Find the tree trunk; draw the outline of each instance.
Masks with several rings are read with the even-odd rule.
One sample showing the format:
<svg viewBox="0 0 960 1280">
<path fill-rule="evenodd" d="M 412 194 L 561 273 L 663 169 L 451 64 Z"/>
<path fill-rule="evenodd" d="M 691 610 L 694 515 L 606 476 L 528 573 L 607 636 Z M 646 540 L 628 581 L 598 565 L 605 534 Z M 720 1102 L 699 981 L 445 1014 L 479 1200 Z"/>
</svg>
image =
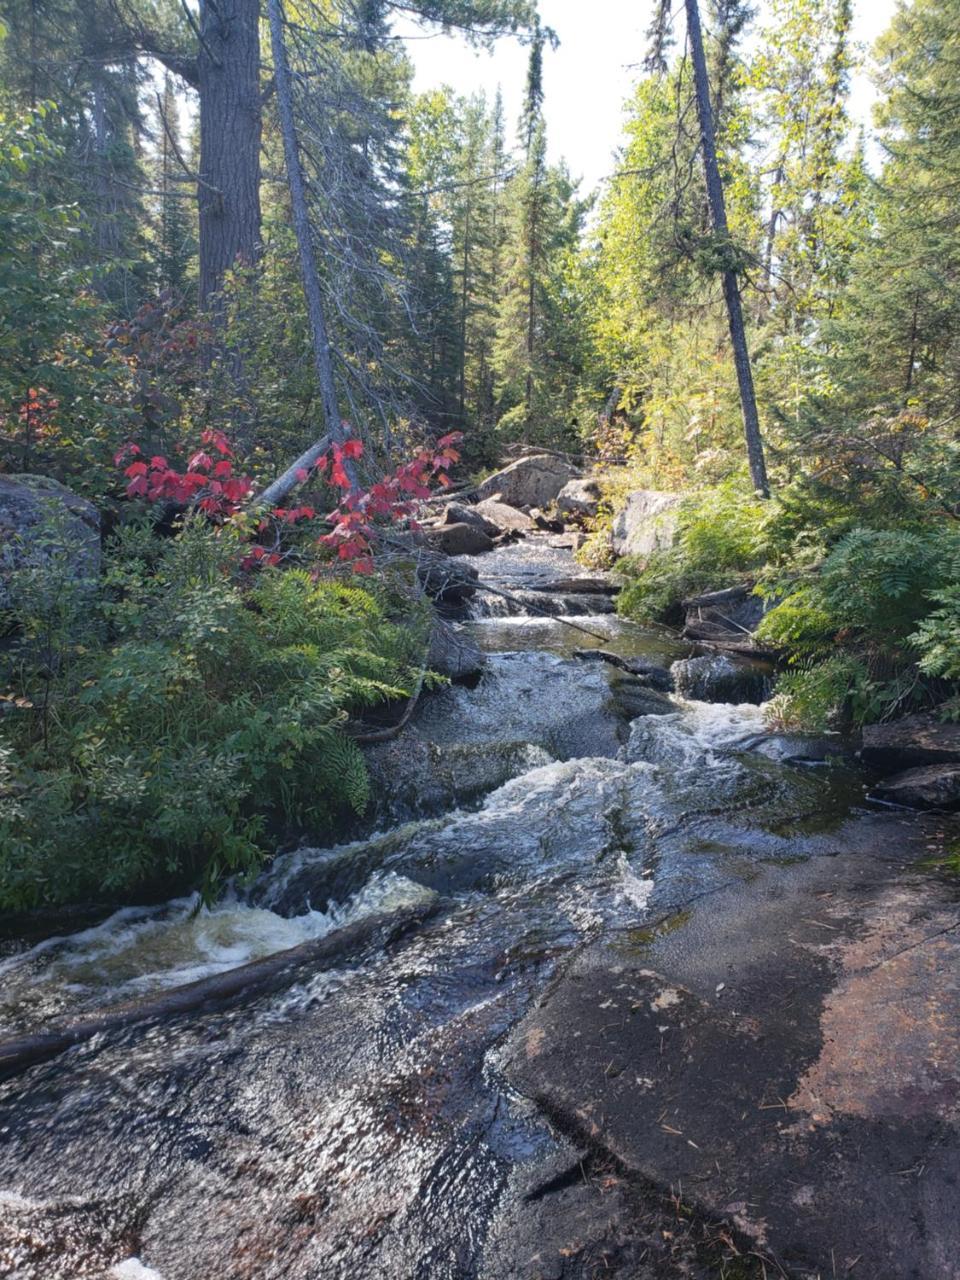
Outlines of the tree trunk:
<svg viewBox="0 0 960 1280">
<path fill-rule="evenodd" d="M 339 411 L 330 344 L 323 307 L 320 280 L 312 237 L 293 109 L 292 85 L 284 38 L 282 0 L 267 0 L 277 101 L 293 218 L 313 347 L 314 362 L 326 432 L 334 443 L 342 443 L 347 433 Z M 344 465 L 352 487 L 356 487 L 355 470 L 348 461 Z"/>
<path fill-rule="evenodd" d="M 259 18 L 259 0 L 202 0 L 200 7 L 197 77 L 200 104 L 199 235 L 199 289 L 201 306 L 208 306 L 222 287 L 224 276 L 239 260 L 250 265 L 258 260 L 261 244 L 260 175 L 261 119 Z"/>
<path fill-rule="evenodd" d="M 723 271 L 722 282 L 737 375 L 750 473 L 755 489 L 764 497 L 769 497 L 769 488 L 744 323 L 737 273 L 732 269 Z M 694 72 L 696 102 L 701 135 L 707 191 L 714 233 L 724 242 L 729 239 L 723 187 L 717 160 L 715 133 L 699 10 L 697 0 L 685 0 L 688 33 Z"/>
</svg>

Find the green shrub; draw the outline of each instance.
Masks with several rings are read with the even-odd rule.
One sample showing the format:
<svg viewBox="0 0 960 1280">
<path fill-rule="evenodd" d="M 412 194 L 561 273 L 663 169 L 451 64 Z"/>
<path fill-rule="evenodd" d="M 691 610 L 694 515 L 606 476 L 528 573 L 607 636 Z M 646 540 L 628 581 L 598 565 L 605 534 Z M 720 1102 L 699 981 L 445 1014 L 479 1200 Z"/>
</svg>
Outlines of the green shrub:
<svg viewBox="0 0 960 1280">
<path fill-rule="evenodd" d="M 619 561 L 618 569 L 628 581 L 618 600 L 618 610 L 625 616 L 641 620 L 664 619 L 683 598 L 731 586 L 758 571 L 764 562 L 771 508 L 734 482 L 728 482 L 686 501 L 681 508 L 677 534 L 673 546 L 653 554 L 642 562 L 632 557 Z"/>
<path fill-rule="evenodd" d="M 884 719 L 903 706 L 917 690 L 915 677 L 906 669 L 875 669 L 870 660 L 854 653 L 840 651 L 821 660 L 807 659 L 781 675 L 767 710 L 768 720 L 776 726 L 814 731 L 843 730 Z"/>
<path fill-rule="evenodd" d="M 264 858 L 268 820 L 323 827 L 345 808 L 360 812 L 367 803 L 367 778 L 359 748 L 342 730 L 349 715 L 370 704 L 409 692 L 422 652 L 424 620 L 387 587 L 365 588 L 337 581 L 314 581 L 305 570 L 265 570 L 248 586 L 237 575 L 229 530 L 218 536 L 200 521 L 189 521 L 177 538 L 161 540 L 142 527 L 122 530 L 111 548 L 99 594 L 68 589 L 68 567 L 56 561 L 15 574 L 11 618 L 18 636 L 6 659 L 7 713 L 0 718 L 0 906 L 8 909 L 94 897 L 120 898 L 174 881 L 199 878 L 208 897 L 222 875 L 253 871 Z"/>
</svg>

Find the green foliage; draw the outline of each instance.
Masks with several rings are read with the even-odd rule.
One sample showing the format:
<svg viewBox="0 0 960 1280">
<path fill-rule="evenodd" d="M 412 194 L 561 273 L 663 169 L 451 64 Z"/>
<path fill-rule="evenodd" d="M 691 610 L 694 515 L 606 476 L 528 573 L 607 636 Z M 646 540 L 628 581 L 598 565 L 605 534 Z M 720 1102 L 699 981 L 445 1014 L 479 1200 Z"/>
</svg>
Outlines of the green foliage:
<svg viewBox="0 0 960 1280">
<path fill-rule="evenodd" d="M 825 558 L 816 577 L 804 583 L 766 616 L 761 626 L 760 637 L 795 658 L 828 653 L 841 631 L 849 641 L 893 654 L 903 648 L 939 590 L 960 577 L 960 537 L 951 529 L 922 532 L 857 528 L 845 535 Z"/>
<path fill-rule="evenodd" d="M 141 526 L 123 528 L 111 545 L 103 583 L 93 596 L 87 583 L 65 593 L 68 567 L 55 559 L 14 574 L 9 621 L 17 628 L 4 675 L 9 691 L 0 728 L 0 907 L 15 908 L 86 898 L 121 898 L 173 880 L 200 879 L 208 896 L 224 875 L 252 872 L 264 858 L 268 822 L 324 827 L 346 808 L 362 813 L 369 795 L 361 753 L 344 731 L 348 716 L 385 698 L 400 697 L 411 688 L 422 642 L 422 619 L 398 614 L 399 596 L 333 581 L 314 581 L 306 571 L 265 571 L 247 588 L 225 570 L 236 561 L 228 532 L 218 536 L 192 520 L 176 538 L 160 539 Z"/>
<path fill-rule="evenodd" d="M 674 546 L 655 553 L 642 562 L 629 558 L 620 561 L 617 568 L 628 580 L 618 599 L 618 609 L 624 616 L 644 620 L 665 618 L 684 599 L 708 590 L 718 590 L 736 583 L 758 570 L 764 559 L 771 511 L 769 505 L 760 502 L 739 483 L 731 481 L 687 500 L 681 510 Z"/>
<path fill-rule="evenodd" d="M 926 674 L 960 682 L 960 584 L 955 583 L 933 593 L 932 598 L 937 607 L 922 621 L 909 639 L 911 644 L 920 654 L 919 667 Z"/>
<path fill-rule="evenodd" d="M 827 731 L 878 718 L 885 705 L 881 686 L 871 679 L 864 663 L 852 655 L 839 653 L 821 662 L 806 661 L 780 677 L 774 697 L 768 707 L 768 719 L 780 727 Z"/>
</svg>

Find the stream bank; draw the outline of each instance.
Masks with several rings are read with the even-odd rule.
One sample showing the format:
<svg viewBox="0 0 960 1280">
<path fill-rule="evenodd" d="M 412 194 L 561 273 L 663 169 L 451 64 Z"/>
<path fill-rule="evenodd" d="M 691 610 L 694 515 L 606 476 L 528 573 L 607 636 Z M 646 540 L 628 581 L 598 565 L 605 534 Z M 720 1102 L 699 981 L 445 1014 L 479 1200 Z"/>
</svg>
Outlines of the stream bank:
<svg viewBox="0 0 960 1280">
<path fill-rule="evenodd" d="M 955 1280 L 958 1068 L 955 887 L 921 865 L 953 835 L 949 820 L 870 808 L 859 769 L 790 764 L 757 706 L 684 700 L 637 711 L 642 680 L 575 653 L 593 648 L 663 666 L 691 652 L 667 632 L 618 620 L 601 592 L 542 590 L 580 574 L 566 550 L 532 536 L 475 561 L 485 577 L 521 603 L 485 596 L 462 627 L 489 659 L 476 687 L 453 685 L 426 696 L 401 736 L 372 750 L 379 830 L 338 848 L 304 848 L 278 859 L 250 890 L 196 916 L 192 900 L 118 913 L 99 926 L 27 949 L 4 961 L 3 1034 L 31 1031 L 231 968 L 311 939 L 330 938 L 333 955 L 284 986 L 231 1005 L 106 1032 L 0 1086 L 0 1270 L 27 1280 L 84 1280 L 143 1274 L 169 1280 L 341 1277 L 368 1280 L 540 1280 L 613 1274 L 643 1280 L 725 1274 L 776 1274 Z M 353 926 L 413 909 L 421 922 L 389 940 Z M 550 600 L 555 618 L 523 610 Z"/>
</svg>

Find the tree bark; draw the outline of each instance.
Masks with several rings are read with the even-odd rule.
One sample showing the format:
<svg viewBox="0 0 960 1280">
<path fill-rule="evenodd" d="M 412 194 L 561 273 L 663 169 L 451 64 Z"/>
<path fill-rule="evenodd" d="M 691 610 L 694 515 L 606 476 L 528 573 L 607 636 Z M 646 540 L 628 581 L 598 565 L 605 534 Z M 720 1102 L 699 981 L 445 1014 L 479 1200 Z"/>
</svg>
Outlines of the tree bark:
<svg viewBox="0 0 960 1280">
<path fill-rule="evenodd" d="M 315 369 L 326 431 L 334 443 L 342 443 L 348 433 L 340 416 L 328 332 L 325 319 L 319 275 L 310 224 L 293 110 L 292 85 L 284 38 L 282 0 L 267 0 L 277 100 L 291 203 L 312 340 Z M 354 468 L 348 463 L 344 465 L 352 487 L 356 487 Z"/>
<path fill-rule="evenodd" d="M 201 307 L 210 306 L 221 289 L 225 273 L 239 261 L 255 264 L 261 251 L 260 154 L 262 121 L 260 77 L 259 0 L 201 0 L 199 19 L 199 44 L 196 63 L 200 108 L 200 158 L 198 192 L 199 220 L 199 290 Z"/>
<path fill-rule="evenodd" d="M 769 497 L 769 488 L 744 322 L 737 273 L 731 268 L 723 272 L 722 283 L 737 376 L 750 472 L 754 487 L 763 497 Z M 685 0 L 688 34 L 694 73 L 696 103 L 700 128 L 706 184 L 713 231 L 723 242 L 729 239 L 724 192 L 717 159 L 715 133 L 698 0 Z"/>
</svg>

